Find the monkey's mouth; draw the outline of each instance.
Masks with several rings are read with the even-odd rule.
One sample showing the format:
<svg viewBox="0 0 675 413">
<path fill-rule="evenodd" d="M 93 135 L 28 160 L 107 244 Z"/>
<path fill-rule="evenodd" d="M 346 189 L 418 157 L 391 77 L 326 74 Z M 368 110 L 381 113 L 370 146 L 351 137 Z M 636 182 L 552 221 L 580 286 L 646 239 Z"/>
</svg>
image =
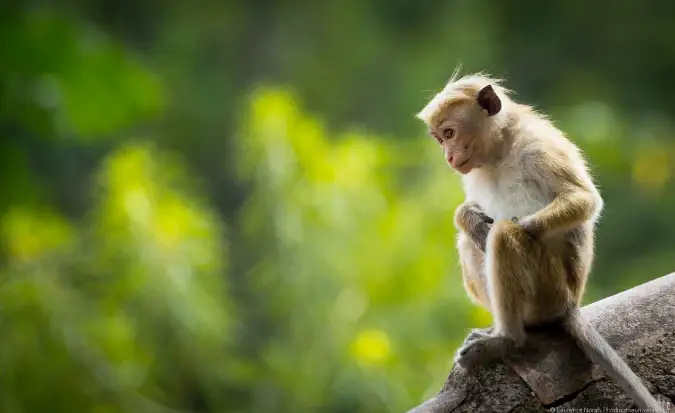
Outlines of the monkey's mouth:
<svg viewBox="0 0 675 413">
<path fill-rule="evenodd" d="M 474 157 L 472 152 L 467 158 L 455 167 L 456 170 L 462 174 L 465 174 L 469 172 L 473 169 L 473 167 L 470 163 Z"/>
<path fill-rule="evenodd" d="M 460 168 L 466 165 L 471 159 L 471 157 L 468 158 L 463 162 L 456 167 L 459 168 Z"/>
</svg>

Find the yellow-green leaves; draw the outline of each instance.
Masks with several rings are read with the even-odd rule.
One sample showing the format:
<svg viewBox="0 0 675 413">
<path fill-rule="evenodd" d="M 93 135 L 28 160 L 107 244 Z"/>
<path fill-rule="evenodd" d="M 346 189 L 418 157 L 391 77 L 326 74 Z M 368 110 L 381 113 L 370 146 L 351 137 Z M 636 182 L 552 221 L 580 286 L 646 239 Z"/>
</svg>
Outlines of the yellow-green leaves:
<svg viewBox="0 0 675 413">
<path fill-rule="evenodd" d="M 391 355 L 390 342 L 389 336 L 382 330 L 369 329 L 361 331 L 358 333 L 352 345 L 352 354 L 357 361 L 365 365 L 379 365 L 385 363 Z"/>
<path fill-rule="evenodd" d="M 672 158 L 668 152 L 660 145 L 646 145 L 636 148 L 634 159 L 632 173 L 633 182 L 644 193 L 659 194 L 667 183 L 671 176 L 672 170 Z"/>
<path fill-rule="evenodd" d="M 246 112 L 246 121 L 238 135 L 237 165 L 241 177 L 252 185 L 239 219 L 242 237 L 240 245 L 254 263 L 246 274 L 259 300 L 270 300 L 270 322 L 284 325 L 264 346 L 267 362 L 264 375 L 279 378 L 279 384 L 293 394 L 301 393 L 314 404 L 306 405 L 288 399 L 282 410 L 319 408 L 324 391 L 316 380 L 327 380 L 339 373 L 364 375 L 384 392 L 397 386 L 382 380 L 386 372 L 411 378 L 408 383 L 426 383 L 429 377 L 417 367 L 452 352 L 466 327 L 471 324 L 469 303 L 462 290 L 455 249 L 454 209 L 463 199 L 458 177 L 448 169 L 441 155 L 427 138 L 407 142 L 354 130 L 345 132 L 331 131 L 302 110 L 295 97 L 283 89 L 259 88 L 252 94 Z M 426 317 L 456 327 L 434 336 L 429 334 L 430 324 L 419 322 Z M 454 305 L 466 309 L 460 312 L 445 312 Z M 289 367 L 297 370 L 292 381 L 287 377 Z M 438 381 L 445 373 L 438 370 Z"/>
<path fill-rule="evenodd" d="M 11 258 L 26 263 L 37 259 L 46 254 L 53 254 L 57 252 L 64 252 L 64 248 L 73 243 L 74 235 L 70 225 L 61 217 L 53 211 L 16 207 L 9 210 L 2 219 L 0 230 L 3 244 Z"/>
</svg>

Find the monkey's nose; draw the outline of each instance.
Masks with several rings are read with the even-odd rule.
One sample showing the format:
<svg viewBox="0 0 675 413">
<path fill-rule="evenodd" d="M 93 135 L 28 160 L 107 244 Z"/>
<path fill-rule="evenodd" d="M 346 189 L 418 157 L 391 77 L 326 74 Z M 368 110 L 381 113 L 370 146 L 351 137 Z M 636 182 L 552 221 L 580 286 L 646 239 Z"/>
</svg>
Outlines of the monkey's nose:
<svg viewBox="0 0 675 413">
<path fill-rule="evenodd" d="M 453 156 L 451 155 L 447 157 L 447 161 L 450 166 L 454 167 L 453 162 Z"/>
</svg>

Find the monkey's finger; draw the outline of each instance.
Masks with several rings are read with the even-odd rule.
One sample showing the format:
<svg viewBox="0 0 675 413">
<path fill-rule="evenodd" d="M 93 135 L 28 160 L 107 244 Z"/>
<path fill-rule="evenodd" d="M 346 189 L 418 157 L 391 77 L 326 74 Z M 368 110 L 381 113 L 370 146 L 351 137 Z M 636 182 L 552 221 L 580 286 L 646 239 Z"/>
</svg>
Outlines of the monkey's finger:
<svg viewBox="0 0 675 413">
<path fill-rule="evenodd" d="M 472 211 L 479 219 L 485 222 L 489 223 L 493 223 L 494 221 L 493 219 L 486 214 L 481 210 L 477 209 L 477 210 Z"/>
<path fill-rule="evenodd" d="M 471 205 L 469 208 L 470 211 L 474 213 L 479 215 L 483 215 L 484 213 L 484 212 L 479 206 L 475 205 Z"/>
</svg>

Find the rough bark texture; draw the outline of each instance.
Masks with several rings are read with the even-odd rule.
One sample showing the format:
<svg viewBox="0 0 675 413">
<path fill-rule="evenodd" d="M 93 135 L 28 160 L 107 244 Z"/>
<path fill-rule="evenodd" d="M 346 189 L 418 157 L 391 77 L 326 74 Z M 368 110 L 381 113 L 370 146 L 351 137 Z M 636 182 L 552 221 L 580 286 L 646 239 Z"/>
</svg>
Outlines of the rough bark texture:
<svg viewBox="0 0 675 413">
<path fill-rule="evenodd" d="M 577 346 L 559 327 L 550 326 L 531 332 L 524 350 L 506 360 L 480 368 L 470 374 L 456 367 L 452 369 L 441 391 L 433 398 L 413 409 L 409 413 L 492 412 L 635 412 L 640 411 L 611 379 L 585 358 Z M 626 360 L 635 373 L 643 379 L 652 393 L 675 413 L 675 390 L 675 272 L 582 308 L 582 313 Z"/>
</svg>

